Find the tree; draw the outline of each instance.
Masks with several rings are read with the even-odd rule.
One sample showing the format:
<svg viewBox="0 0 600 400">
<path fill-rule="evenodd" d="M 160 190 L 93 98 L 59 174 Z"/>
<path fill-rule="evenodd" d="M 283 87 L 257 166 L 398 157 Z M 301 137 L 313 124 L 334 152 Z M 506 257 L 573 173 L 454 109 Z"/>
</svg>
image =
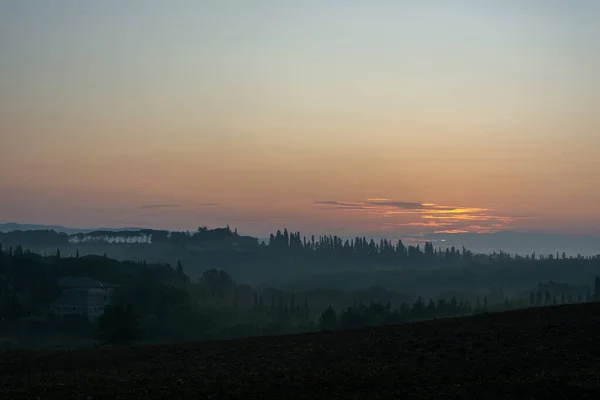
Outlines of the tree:
<svg viewBox="0 0 600 400">
<path fill-rule="evenodd" d="M 139 324 L 139 317 L 133 311 L 131 305 L 121 303 L 114 305 L 110 305 L 105 308 L 104 313 L 97 321 L 97 329 L 94 338 L 104 345 L 129 345 L 141 340 L 142 334 Z"/>
<path fill-rule="evenodd" d="M 309 316 L 309 310 L 307 297 L 305 295 L 304 301 L 303 314 L 304 318 L 308 318 Z"/>
<path fill-rule="evenodd" d="M 337 314 L 330 304 L 327 309 L 322 313 L 319 319 L 319 327 L 323 330 L 334 330 L 337 326 Z"/>
<path fill-rule="evenodd" d="M 200 283 L 201 287 L 205 289 L 210 295 L 211 299 L 217 297 L 223 298 L 226 294 L 228 292 L 234 287 L 235 283 L 229 274 L 222 270 L 214 269 L 210 269 L 203 273 L 200 279 Z"/>
</svg>

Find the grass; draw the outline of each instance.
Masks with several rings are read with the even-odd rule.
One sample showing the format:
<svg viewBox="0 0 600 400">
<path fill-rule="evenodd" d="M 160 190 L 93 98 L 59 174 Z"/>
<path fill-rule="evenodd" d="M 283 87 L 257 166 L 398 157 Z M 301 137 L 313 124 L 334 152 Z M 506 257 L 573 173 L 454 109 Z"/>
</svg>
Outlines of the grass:
<svg viewBox="0 0 600 400">
<path fill-rule="evenodd" d="M 0 398 L 13 399 L 77 398 L 88 399 L 277 399 L 314 399 L 467 398 L 495 399 L 600 398 L 600 302 L 531 309 L 357 330 L 172 345 L 140 346 L 117 348 L 62 350 L 7 350 L 0 354 Z"/>
</svg>

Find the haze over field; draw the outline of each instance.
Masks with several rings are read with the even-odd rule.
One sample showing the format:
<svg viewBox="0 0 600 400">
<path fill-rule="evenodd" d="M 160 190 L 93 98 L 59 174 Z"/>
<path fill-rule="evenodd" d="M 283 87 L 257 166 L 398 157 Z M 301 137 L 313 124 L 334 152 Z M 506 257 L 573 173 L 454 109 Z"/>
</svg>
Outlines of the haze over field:
<svg viewBox="0 0 600 400">
<path fill-rule="evenodd" d="M 600 3 L 594 0 L 521 2 L 345 1 L 106 1 L 0 1 L 0 221 L 78 227 L 148 227 L 160 229 L 195 229 L 199 225 L 237 227 L 242 233 L 263 237 L 285 226 L 303 233 L 425 238 L 453 241 L 479 234 L 508 231 L 577 236 L 573 241 L 600 235 Z"/>
</svg>

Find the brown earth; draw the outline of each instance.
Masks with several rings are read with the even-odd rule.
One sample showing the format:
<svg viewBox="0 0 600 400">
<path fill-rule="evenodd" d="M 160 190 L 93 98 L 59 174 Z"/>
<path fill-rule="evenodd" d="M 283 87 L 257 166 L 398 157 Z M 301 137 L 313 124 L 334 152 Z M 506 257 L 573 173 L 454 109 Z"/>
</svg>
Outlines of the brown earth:
<svg viewBox="0 0 600 400">
<path fill-rule="evenodd" d="M 42 350 L 38 351 L 12 350 L 0 353 L 0 398 L 5 399 L 203 399 L 377 399 L 384 398 L 551 399 L 600 398 L 600 302 L 577 305 L 527 309 L 516 311 L 359 330 L 172 345 L 57 351 Z"/>
</svg>

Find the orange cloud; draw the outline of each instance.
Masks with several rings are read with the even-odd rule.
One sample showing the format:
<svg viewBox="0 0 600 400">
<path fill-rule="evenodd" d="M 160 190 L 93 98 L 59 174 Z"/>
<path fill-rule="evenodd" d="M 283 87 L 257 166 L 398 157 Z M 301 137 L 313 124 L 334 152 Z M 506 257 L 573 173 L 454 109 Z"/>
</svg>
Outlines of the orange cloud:
<svg viewBox="0 0 600 400">
<path fill-rule="evenodd" d="M 463 214 L 461 215 L 455 215 L 449 216 L 441 215 L 424 215 L 420 218 L 427 219 L 447 220 L 449 219 L 471 221 L 485 221 L 496 220 L 506 222 L 506 223 L 518 220 L 514 217 L 501 216 L 493 215 L 479 215 Z"/>
<path fill-rule="evenodd" d="M 383 225 L 396 226 L 407 226 L 418 227 L 416 226 L 425 227 L 441 227 L 453 225 L 450 223 L 443 223 L 432 221 L 428 221 L 430 222 L 419 222 L 397 223 L 387 223 Z"/>
<path fill-rule="evenodd" d="M 411 228 L 423 228 L 422 233 L 449 233 L 447 234 L 472 232 L 479 233 L 489 233 L 508 229 L 510 225 L 521 218 L 499 215 L 491 213 L 492 209 L 483 207 L 459 206 L 440 205 L 435 203 L 426 203 L 407 201 L 397 201 L 379 198 L 371 198 L 364 201 L 319 201 L 314 203 L 320 210 L 337 211 L 353 211 L 358 214 L 363 213 L 368 220 L 388 220 L 379 226 L 379 230 L 388 230 L 394 227 L 410 229 Z M 442 230 L 434 230 L 437 228 L 446 228 Z"/>
<path fill-rule="evenodd" d="M 468 230 L 456 229 L 451 229 L 447 230 L 443 230 L 433 232 L 438 234 L 442 233 L 449 234 L 468 233 L 469 232 Z"/>
</svg>

